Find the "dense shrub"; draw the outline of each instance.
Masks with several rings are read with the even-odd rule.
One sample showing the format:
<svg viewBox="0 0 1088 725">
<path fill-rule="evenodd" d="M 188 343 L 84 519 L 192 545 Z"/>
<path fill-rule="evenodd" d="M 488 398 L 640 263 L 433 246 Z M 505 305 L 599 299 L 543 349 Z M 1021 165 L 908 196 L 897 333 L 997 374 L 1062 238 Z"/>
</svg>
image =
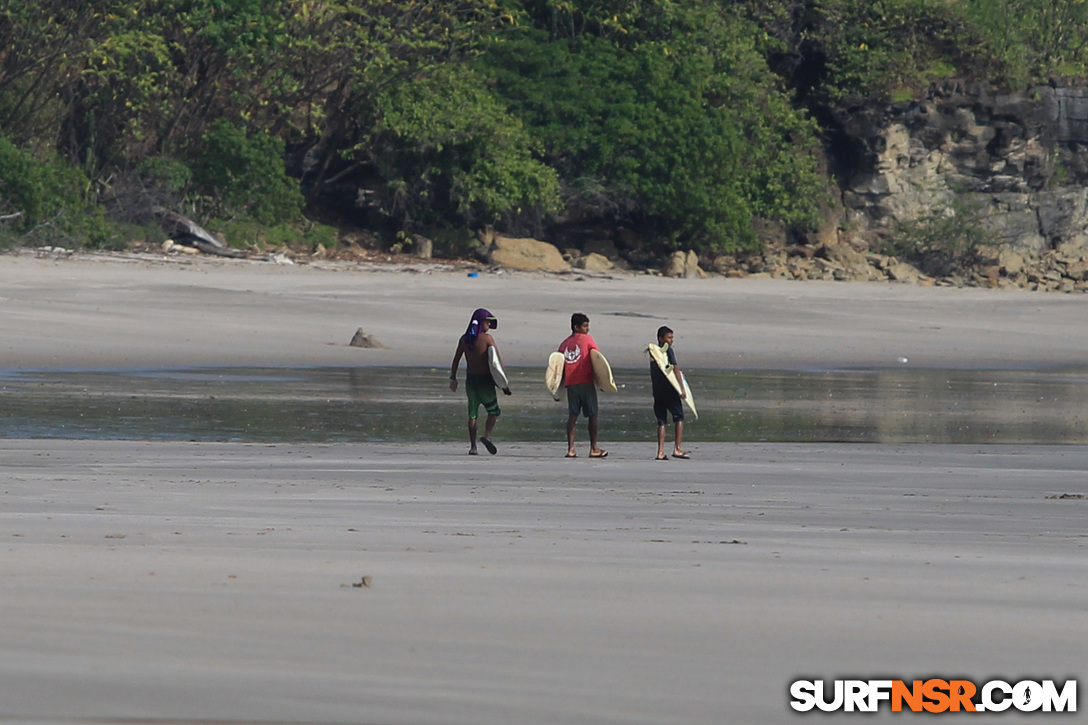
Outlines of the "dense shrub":
<svg viewBox="0 0 1088 725">
<path fill-rule="evenodd" d="M 816 171 L 817 127 L 794 107 L 754 47 L 755 28 L 703 3 L 672 5 L 655 25 L 644 20 L 633 31 L 643 39 L 634 43 L 628 33 L 585 32 L 573 39 L 541 29 L 511 32 L 490 45 L 481 63 L 495 80 L 496 87 L 546 150 L 545 159 L 558 170 L 565 183 L 567 215 L 608 210 L 619 220 L 632 221 L 676 244 L 718 252 L 752 245 L 751 220 L 756 215 L 799 226 L 812 223 L 819 184 Z"/>
<path fill-rule="evenodd" d="M 935 2 L 931 0 L 822 0 L 816 3 L 770 0 L 740 0 L 735 5 L 761 29 L 760 48 L 773 66 L 809 99 L 836 107 L 848 107 L 871 102 L 902 101 L 917 97 L 931 81 L 951 76 L 975 78 L 1010 88 L 1053 77 L 1082 78 L 1088 75 L 1088 2 L 1064 0 L 970 0 L 966 2 Z"/>
<path fill-rule="evenodd" d="M 249 134 L 220 118 L 189 152 L 194 185 L 202 197 L 208 215 L 225 217 L 242 216 L 270 225 L 298 219 L 301 213 L 303 198 L 297 181 L 286 174 L 284 163 L 284 142 L 263 131 Z"/>
<path fill-rule="evenodd" d="M 376 102 L 374 131 L 367 139 L 367 150 L 386 185 L 379 197 L 403 226 L 446 224 L 478 226 L 505 219 L 510 224 L 521 224 L 556 210 L 558 203 L 557 174 L 535 156 L 539 148 L 517 119 L 507 112 L 485 85 L 482 78 L 462 67 L 446 66 L 385 89 Z"/>
<path fill-rule="evenodd" d="M 33 227 L 41 219 L 45 206 L 45 186 L 40 166 L 36 164 L 29 154 L 17 148 L 6 137 L 0 137 L 0 215 L 8 215 L 12 217 L 11 224 L 23 230 Z"/>
<path fill-rule="evenodd" d="M 28 151 L 19 148 L 0 135 L 0 216 L 11 216 L 0 230 L 5 232 L 9 242 L 15 239 L 31 242 L 100 248 L 120 246 L 124 243 L 112 237 L 102 209 L 88 198 L 89 185 L 85 176 L 56 157 L 38 159 Z"/>
</svg>

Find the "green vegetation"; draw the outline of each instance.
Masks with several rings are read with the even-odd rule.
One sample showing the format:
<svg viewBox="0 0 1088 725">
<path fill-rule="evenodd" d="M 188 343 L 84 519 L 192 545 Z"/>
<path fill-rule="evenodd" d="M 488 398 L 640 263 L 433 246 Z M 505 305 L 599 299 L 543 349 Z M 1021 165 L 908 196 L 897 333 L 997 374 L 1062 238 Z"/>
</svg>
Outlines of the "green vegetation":
<svg viewBox="0 0 1088 725">
<path fill-rule="evenodd" d="M 814 195 L 820 184 L 816 173 L 817 127 L 794 108 L 750 42 L 755 29 L 712 7 L 695 4 L 682 12 L 677 10 L 669 26 L 640 30 L 645 39 L 617 41 L 586 34 L 575 42 L 536 27 L 498 35 L 481 60 L 501 93 L 545 149 L 545 158 L 566 181 L 565 209 L 579 216 L 606 215 L 632 219 L 664 240 L 713 251 L 748 246 L 753 242 L 750 225 L 753 214 L 800 225 L 812 221 Z"/>
<path fill-rule="evenodd" d="M 98 247 L 119 247 L 146 223 L 146 210 L 156 204 L 196 216 L 208 228 L 233 235 L 236 244 L 322 245 L 331 232 L 304 217 L 371 227 L 391 245 L 408 233 L 427 232 L 447 254 L 465 248 L 463 231 L 489 224 L 513 233 L 545 234 L 554 224 L 615 223 L 638 229 L 661 252 L 679 245 L 708 253 L 758 247 L 753 220 L 805 231 L 816 223 L 824 186 L 820 120 L 860 103 L 909 101 L 934 80 L 965 76 L 1017 88 L 1041 78 L 1088 76 L 1088 0 L 432 0 L 86 0 L 0 0 L 0 243 L 49 240 Z"/>
<path fill-rule="evenodd" d="M 264 224 L 273 225 L 298 219 L 304 203 L 297 180 L 286 176 L 283 162 L 284 142 L 262 131 L 249 136 L 220 118 L 190 150 L 192 177 L 196 193 L 201 194 L 206 215 L 214 217 L 245 217 Z"/>
<path fill-rule="evenodd" d="M 897 222 L 877 251 L 907 260 L 929 275 L 939 277 L 950 275 L 977 260 L 980 248 L 990 240 L 983 227 L 983 214 L 979 206 L 957 196 L 946 205 L 934 205 L 914 220 Z"/>
<path fill-rule="evenodd" d="M 410 81 L 393 84 L 377 96 L 375 128 L 354 151 L 371 156 L 383 182 L 380 199 L 404 219 L 432 226 L 452 222 L 477 226 L 516 218 L 525 209 L 535 208 L 545 213 L 558 210 L 558 181 L 556 172 L 533 156 L 537 147 L 516 117 L 509 114 L 495 96 L 488 92 L 483 80 L 460 65 L 437 68 Z"/>
<path fill-rule="evenodd" d="M 93 203 L 88 192 L 88 181 L 79 170 L 54 157 L 39 159 L 23 149 L 19 149 L 7 138 L 0 136 L 0 217 L 7 217 L 0 227 L 0 246 L 8 247 L 20 239 L 64 245 L 76 243 L 95 248 L 112 248 L 117 245 L 105 222 L 103 208 Z"/>
</svg>

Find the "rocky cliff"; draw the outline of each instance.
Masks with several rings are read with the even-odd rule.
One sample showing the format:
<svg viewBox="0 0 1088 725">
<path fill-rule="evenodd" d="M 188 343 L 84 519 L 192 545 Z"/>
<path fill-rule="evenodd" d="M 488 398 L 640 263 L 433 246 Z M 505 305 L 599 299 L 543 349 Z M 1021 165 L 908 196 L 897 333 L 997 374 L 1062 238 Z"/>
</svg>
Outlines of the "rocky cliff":
<svg viewBox="0 0 1088 725">
<path fill-rule="evenodd" d="M 1040 85 L 1018 93 L 995 93 L 985 85 L 950 82 L 935 86 L 923 101 L 865 109 L 841 118 L 841 142 L 837 145 L 845 219 L 838 237 L 862 249 L 875 247 L 897 226 L 927 215 L 969 209 L 984 234 L 977 280 L 1067 290 L 1088 286 L 1088 88 Z"/>
</svg>

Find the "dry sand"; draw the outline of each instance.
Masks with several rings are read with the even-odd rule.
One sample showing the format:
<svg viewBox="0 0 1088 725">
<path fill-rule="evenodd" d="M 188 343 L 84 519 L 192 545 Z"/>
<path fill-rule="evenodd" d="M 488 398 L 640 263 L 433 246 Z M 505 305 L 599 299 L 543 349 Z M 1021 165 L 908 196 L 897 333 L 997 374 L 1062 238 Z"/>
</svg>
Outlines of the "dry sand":
<svg viewBox="0 0 1088 725">
<path fill-rule="evenodd" d="M 606 461 L 565 460 L 558 430 L 556 446 L 504 442 L 498 456 L 469 458 L 458 444 L 292 445 L 0 440 L 3 480 L 0 490 L 0 723 L 355 723 L 367 725 L 617 723 L 760 725 L 790 721 L 788 686 L 794 679 L 962 677 L 977 681 L 1083 677 L 1088 636 L 1088 450 L 1081 446 L 694 445 L 694 460 L 654 463 L 652 443 L 614 445 Z M 550 277 L 518 274 L 467 276 L 464 270 L 357 272 L 203 260 L 183 264 L 105 256 L 53 261 L 0 256 L 0 367 L 50 369 L 210 365 L 427 365 L 444 368 L 472 308 L 486 305 L 500 316 L 499 342 L 510 365 L 535 364 L 565 336 L 570 311 L 590 314 L 594 335 L 616 365 L 643 365 L 640 349 L 662 322 L 673 326 L 688 366 L 785 368 L 896 365 L 1030 367 L 1088 364 L 1088 297 L 865 284 L 788 283 L 763 280 Z M 389 346 L 383 350 L 350 349 L 346 343 L 360 326 Z M 1016 722 L 1055 721 L 1040 714 Z"/>
<path fill-rule="evenodd" d="M 674 280 L 648 276 L 593 277 L 483 272 L 473 279 L 462 269 L 427 272 L 371 271 L 365 274 L 273 264 L 184 258 L 169 263 L 102 255 L 55 262 L 26 256 L 0 256 L 0 368 L 144 367 L 206 365 L 449 365 L 456 341 L 476 307 L 487 307 L 501 319 L 497 339 L 508 365 L 539 365 L 568 333 L 571 312 L 589 314 L 592 333 L 615 366 L 644 366 L 644 348 L 662 323 L 674 328 L 685 365 L 720 368 L 819 368 L 839 366 L 895 366 L 901 357 L 916 366 L 1004 368 L 1088 363 L 1088 296 L 868 283 L 798 282 L 752 279 Z M 388 349 L 366 350 L 347 346 L 359 327 L 376 337 Z"/>
</svg>

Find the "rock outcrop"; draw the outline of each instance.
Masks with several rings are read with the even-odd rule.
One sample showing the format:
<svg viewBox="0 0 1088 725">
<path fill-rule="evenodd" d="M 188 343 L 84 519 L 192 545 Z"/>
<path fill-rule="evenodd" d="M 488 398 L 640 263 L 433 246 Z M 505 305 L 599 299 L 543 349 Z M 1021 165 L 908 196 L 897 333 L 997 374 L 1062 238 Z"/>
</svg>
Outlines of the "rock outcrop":
<svg viewBox="0 0 1088 725">
<path fill-rule="evenodd" d="M 689 250 L 688 252 L 678 251 L 674 252 L 667 260 L 661 272 L 663 276 L 670 277 L 696 278 L 705 276 L 705 272 L 701 269 L 698 257 L 694 251 Z"/>
<path fill-rule="evenodd" d="M 973 268 L 957 275 L 938 279 L 924 274 L 915 267 L 893 256 L 859 251 L 843 243 L 814 247 L 774 248 L 754 256 L 721 255 L 713 260 L 712 267 L 716 273 L 731 277 L 759 277 L 779 279 L 841 281 L 878 281 L 950 286 L 973 286 L 1013 288 L 1060 292 L 1088 292 L 1088 249 L 1066 245 L 1037 255 L 1026 255 L 1007 247 L 983 247 Z"/>
<path fill-rule="evenodd" d="M 531 271 L 560 271 L 570 269 L 570 265 L 564 258 L 558 248 L 549 243 L 529 238 L 513 238 L 495 234 L 492 239 L 487 254 L 490 264 L 516 270 Z"/>
<path fill-rule="evenodd" d="M 1021 93 L 997 94 L 984 85 L 949 82 L 934 86 L 924 101 L 866 109 L 844 120 L 843 129 L 859 160 L 842 193 L 848 226 L 857 238 L 871 242 L 898 224 L 965 202 L 975 213 L 991 244 L 1036 256 L 1064 244 L 1083 245 L 1088 242 L 1088 124 L 1088 88 L 1037 86 Z"/>
<path fill-rule="evenodd" d="M 607 272 L 615 267 L 614 261 L 599 253 L 593 252 L 577 258 L 573 262 L 574 267 L 591 272 Z"/>
</svg>

